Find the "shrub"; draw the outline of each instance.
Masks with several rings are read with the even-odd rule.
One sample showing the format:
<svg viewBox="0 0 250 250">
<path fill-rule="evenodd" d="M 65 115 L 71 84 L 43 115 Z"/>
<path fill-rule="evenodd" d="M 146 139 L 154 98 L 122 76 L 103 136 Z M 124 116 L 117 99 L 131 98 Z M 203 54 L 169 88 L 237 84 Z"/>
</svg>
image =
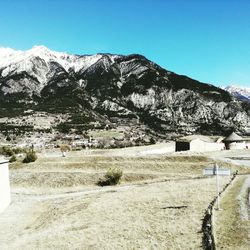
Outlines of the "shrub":
<svg viewBox="0 0 250 250">
<path fill-rule="evenodd" d="M 35 152 L 33 151 L 28 151 L 26 154 L 25 158 L 23 159 L 23 163 L 28 163 L 33 162 L 37 160 L 37 156 Z"/>
<path fill-rule="evenodd" d="M 14 153 L 12 149 L 8 147 L 5 147 L 5 146 L 1 148 L 0 153 L 6 156 L 10 156 L 14 155 Z"/>
<path fill-rule="evenodd" d="M 154 138 L 152 136 L 150 139 L 150 144 L 156 144 L 156 142 Z"/>
<path fill-rule="evenodd" d="M 120 181 L 121 178 L 123 174 L 122 170 L 121 170 L 117 168 L 112 168 L 114 169 L 109 169 L 105 175 L 104 174 L 104 178 L 101 178 L 98 182 L 97 184 L 101 186 L 113 185 L 117 185 Z"/>
<path fill-rule="evenodd" d="M 6 137 L 7 142 L 8 141 L 11 141 L 11 139 L 9 135 Z"/>
<path fill-rule="evenodd" d="M 17 147 L 18 148 L 14 148 L 12 149 L 15 154 L 25 153 L 27 151 L 25 149 Z"/>
<path fill-rule="evenodd" d="M 15 155 L 12 155 L 10 159 L 9 160 L 10 163 L 15 162 L 17 159 Z"/>
</svg>

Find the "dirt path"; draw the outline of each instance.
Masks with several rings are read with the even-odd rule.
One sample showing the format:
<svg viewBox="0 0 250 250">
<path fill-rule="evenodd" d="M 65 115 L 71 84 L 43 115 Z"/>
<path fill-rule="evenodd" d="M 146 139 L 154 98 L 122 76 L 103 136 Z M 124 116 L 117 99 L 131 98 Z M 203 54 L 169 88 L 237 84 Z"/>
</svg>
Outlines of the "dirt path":
<svg viewBox="0 0 250 250">
<path fill-rule="evenodd" d="M 21 250 L 46 249 L 200 249 L 202 236 L 200 231 L 202 216 L 208 202 L 215 195 L 215 178 L 206 178 L 204 179 L 176 180 L 164 181 L 141 185 L 130 185 L 100 188 L 62 194 L 42 195 L 13 194 L 12 203 L 8 210 L 0 216 L 0 250 L 15 249 Z M 228 178 L 223 178 L 223 184 L 227 182 Z"/>
</svg>

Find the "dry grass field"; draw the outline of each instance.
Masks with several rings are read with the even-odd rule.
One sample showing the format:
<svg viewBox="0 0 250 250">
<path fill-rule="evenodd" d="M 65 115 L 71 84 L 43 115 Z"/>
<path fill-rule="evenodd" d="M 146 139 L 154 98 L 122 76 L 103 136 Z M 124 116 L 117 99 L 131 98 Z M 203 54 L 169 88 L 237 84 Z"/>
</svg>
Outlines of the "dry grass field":
<svg viewBox="0 0 250 250">
<path fill-rule="evenodd" d="M 79 151 L 69 152 L 66 157 L 62 157 L 60 151 L 50 152 L 41 152 L 36 162 L 28 164 L 17 163 L 11 164 L 10 171 L 12 194 L 12 202 L 10 206 L 0 217 L 0 249 L 23 249 L 27 250 L 40 249 L 202 249 L 202 237 L 201 228 L 204 211 L 216 193 L 215 178 L 202 176 L 202 169 L 214 163 L 214 159 L 209 158 L 205 155 L 181 155 L 177 154 L 140 156 L 132 154 L 117 155 L 116 150 L 95 150 L 93 151 Z M 100 187 L 96 185 L 99 178 L 103 176 L 108 169 L 114 167 L 118 167 L 123 170 L 124 175 L 119 186 Z M 227 162 L 219 164 L 229 167 L 233 170 L 248 171 L 244 168 L 237 167 Z M 229 181 L 229 177 L 221 177 L 221 189 Z"/>
<path fill-rule="evenodd" d="M 241 177 L 236 178 L 234 185 L 230 186 L 221 201 L 221 206 L 223 210 L 215 212 L 216 229 L 215 231 L 216 235 L 217 247 L 219 249 L 228 249 L 232 250 L 237 249 L 249 249 L 250 243 L 250 222 L 249 195 L 250 181 L 250 177 L 239 176 Z"/>
</svg>

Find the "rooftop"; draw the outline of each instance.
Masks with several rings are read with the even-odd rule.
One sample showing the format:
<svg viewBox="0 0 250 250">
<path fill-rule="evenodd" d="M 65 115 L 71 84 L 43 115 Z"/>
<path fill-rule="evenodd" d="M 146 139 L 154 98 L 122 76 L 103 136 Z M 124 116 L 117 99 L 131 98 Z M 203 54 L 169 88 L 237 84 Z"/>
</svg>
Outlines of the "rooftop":
<svg viewBox="0 0 250 250">
<path fill-rule="evenodd" d="M 244 139 L 240 136 L 238 135 L 234 132 L 232 132 L 232 133 L 222 141 L 226 142 L 230 142 L 243 141 Z"/>
<path fill-rule="evenodd" d="M 214 142 L 214 140 L 207 136 L 201 135 L 187 135 L 189 136 L 185 136 L 177 139 L 177 141 L 190 142 L 197 139 L 201 140 L 205 142 L 212 143 Z"/>
</svg>

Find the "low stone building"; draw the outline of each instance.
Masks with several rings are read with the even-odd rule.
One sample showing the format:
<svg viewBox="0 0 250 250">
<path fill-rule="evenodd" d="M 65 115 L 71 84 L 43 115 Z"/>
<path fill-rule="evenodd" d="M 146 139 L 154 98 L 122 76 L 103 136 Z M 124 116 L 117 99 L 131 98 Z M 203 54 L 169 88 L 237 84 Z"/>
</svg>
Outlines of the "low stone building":
<svg viewBox="0 0 250 250">
<path fill-rule="evenodd" d="M 192 136 L 188 136 L 180 138 L 176 141 L 175 151 L 177 152 L 180 151 L 184 151 L 201 152 L 214 151 L 223 150 L 225 147 L 224 143 L 220 141 L 216 140 L 214 140 L 206 136 L 198 135 L 190 135 Z"/>
<path fill-rule="evenodd" d="M 7 208 L 10 203 L 11 200 L 10 189 L 9 174 L 8 161 L 3 159 L 0 159 L 0 213 L 1 213 Z"/>
<path fill-rule="evenodd" d="M 245 139 L 244 139 L 240 136 L 233 132 L 234 133 L 232 133 L 222 141 L 225 143 L 226 149 L 230 150 L 231 149 L 246 149 L 246 143 Z"/>
</svg>

